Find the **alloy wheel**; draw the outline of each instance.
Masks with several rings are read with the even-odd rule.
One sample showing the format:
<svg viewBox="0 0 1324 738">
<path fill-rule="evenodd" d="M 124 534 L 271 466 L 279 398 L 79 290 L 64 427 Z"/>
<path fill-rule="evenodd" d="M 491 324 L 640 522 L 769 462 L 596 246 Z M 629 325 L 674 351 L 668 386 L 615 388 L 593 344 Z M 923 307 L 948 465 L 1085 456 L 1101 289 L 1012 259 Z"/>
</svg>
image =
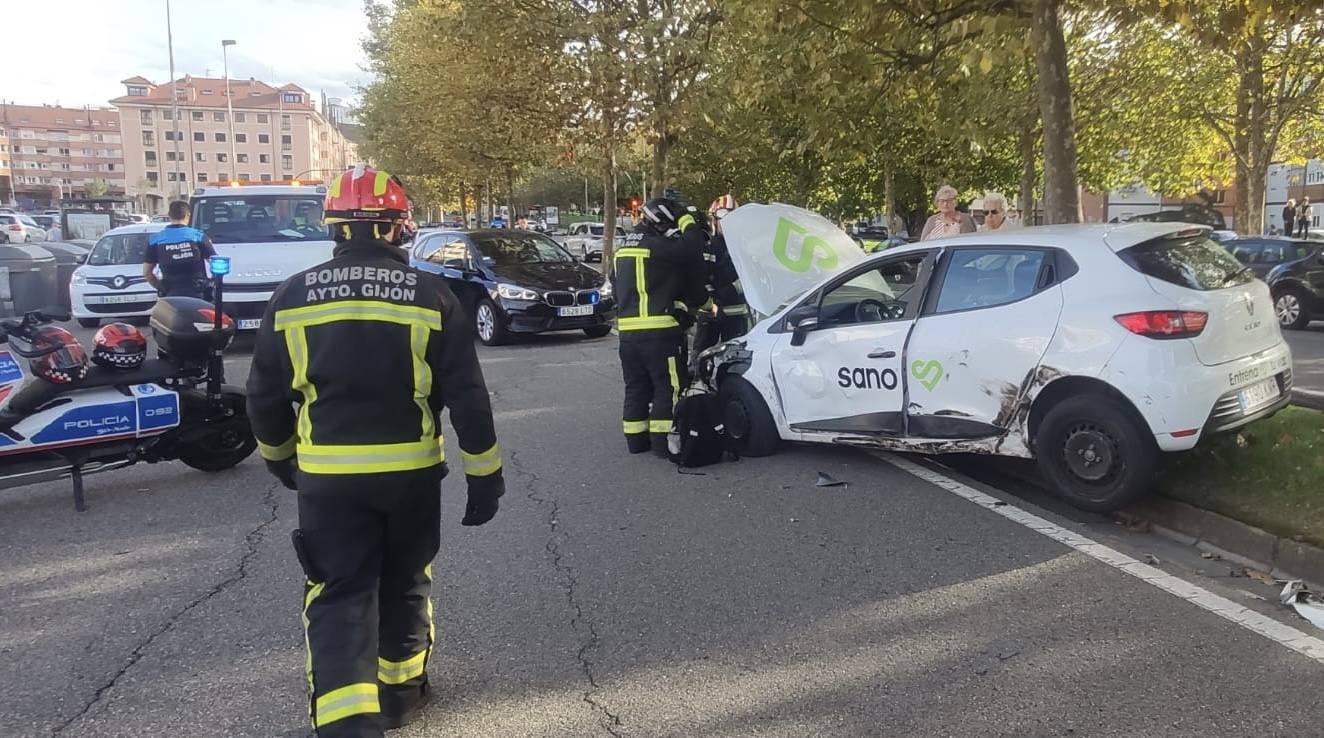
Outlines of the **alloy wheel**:
<svg viewBox="0 0 1324 738">
<path fill-rule="evenodd" d="M 478 307 L 476 314 L 477 331 L 480 337 L 483 341 L 490 341 L 494 335 L 495 327 L 495 318 L 490 307 L 484 304 Z"/>
<path fill-rule="evenodd" d="M 1274 306 L 1276 315 L 1281 326 L 1288 326 L 1293 325 L 1300 317 L 1302 307 L 1297 296 L 1289 292 L 1281 295 L 1275 300 Z"/>
</svg>

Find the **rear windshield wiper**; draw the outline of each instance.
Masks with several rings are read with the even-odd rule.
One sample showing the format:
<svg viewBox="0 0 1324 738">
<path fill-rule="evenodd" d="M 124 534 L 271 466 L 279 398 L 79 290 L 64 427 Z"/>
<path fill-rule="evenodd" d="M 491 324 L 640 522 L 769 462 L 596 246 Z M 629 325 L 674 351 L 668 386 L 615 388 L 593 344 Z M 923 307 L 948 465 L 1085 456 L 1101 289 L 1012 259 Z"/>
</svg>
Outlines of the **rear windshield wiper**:
<svg viewBox="0 0 1324 738">
<path fill-rule="evenodd" d="M 1223 284 L 1226 284 L 1247 273 L 1252 271 L 1251 267 L 1247 265 L 1248 266 L 1243 266 L 1236 270 L 1227 274 L 1223 280 Z"/>
</svg>

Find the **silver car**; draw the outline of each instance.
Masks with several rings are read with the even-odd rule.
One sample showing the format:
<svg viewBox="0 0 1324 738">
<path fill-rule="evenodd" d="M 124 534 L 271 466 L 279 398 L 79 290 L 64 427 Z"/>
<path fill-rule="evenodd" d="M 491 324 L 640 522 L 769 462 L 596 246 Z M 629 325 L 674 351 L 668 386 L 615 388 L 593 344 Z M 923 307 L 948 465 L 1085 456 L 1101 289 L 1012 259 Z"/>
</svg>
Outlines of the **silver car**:
<svg viewBox="0 0 1324 738">
<path fill-rule="evenodd" d="M 0 243 L 14 243 L 41 242 L 47 240 L 47 233 L 29 216 L 22 214 L 0 213 Z"/>
</svg>

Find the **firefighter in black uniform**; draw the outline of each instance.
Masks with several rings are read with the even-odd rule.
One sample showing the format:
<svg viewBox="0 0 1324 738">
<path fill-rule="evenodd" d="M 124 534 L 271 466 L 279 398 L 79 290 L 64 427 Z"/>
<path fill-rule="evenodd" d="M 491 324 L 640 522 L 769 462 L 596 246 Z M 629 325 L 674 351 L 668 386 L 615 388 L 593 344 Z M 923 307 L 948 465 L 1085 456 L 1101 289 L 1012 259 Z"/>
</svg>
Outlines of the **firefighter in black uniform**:
<svg viewBox="0 0 1324 738">
<path fill-rule="evenodd" d="M 654 198 L 641 208 L 641 220 L 636 232 L 642 237 L 615 251 L 613 267 L 614 288 L 618 303 L 619 350 L 625 387 L 623 425 L 629 453 L 641 453 L 651 449 L 660 456 L 668 457 L 667 436 L 671 429 L 673 407 L 688 379 L 685 332 L 692 323 L 692 313 L 706 300 L 702 255 L 707 238 L 703 223 L 674 198 Z"/>
<path fill-rule="evenodd" d="M 733 197 L 727 194 L 714 201 L 709 208 L 708 216 L 714 232 L 704 253 L 707 285 L 710 301 L 699 313 L 695 331 L 693 354 L 696 358 L 703 351 L 723 341 L 728 341 L 744 335 L 749 329 L 749 309 L 739 283 L 739 277 L 730 256 L 721 227 L 721 220 L 738 206 Z"/>
<path fill-rule="evenodd" d="M 209 299 L 206 264 L 215 251 L 211 242 L 203 232 L 190 226 L 190 210 L 187 201 L 178 200 L 170 203 L 168 213 L 171 223 L 150 237 L 144 254 L 143 277 L 163 296 L 181 296 Z M 159 266 L 161 278 L 154 273 Z"/>
<path fill-rule="evenodd" d="M 290 278 L 274 294 L 257 337 L 248 387 L 249 414 L 262 457 L 284 486 L 298 490 L 299 529 L 293 533 L 296 552 L 307 577 L 303 605 L 312 723 L 319 737 L 377 737 L 416 718 L 430 697 L 426 666 L 434 641 L 431 599 L 431 562 L 439 548 L 439 484 L 446 472 L 438 414 L 447 405 L 458 437 L 469 492 L 463 525 L 482 525 L 496 514 L 504 486 L 489 397 L 475 352 L 471 328 L 455 296 L 440 278 L 407 267 L 397 245 L 399 226 L 409 215 L 404 187 L 390 175 L 360 166 L 336 178 L 326 199 L 326 214 L 337 243 L 331 260 Z"/>
</svg>

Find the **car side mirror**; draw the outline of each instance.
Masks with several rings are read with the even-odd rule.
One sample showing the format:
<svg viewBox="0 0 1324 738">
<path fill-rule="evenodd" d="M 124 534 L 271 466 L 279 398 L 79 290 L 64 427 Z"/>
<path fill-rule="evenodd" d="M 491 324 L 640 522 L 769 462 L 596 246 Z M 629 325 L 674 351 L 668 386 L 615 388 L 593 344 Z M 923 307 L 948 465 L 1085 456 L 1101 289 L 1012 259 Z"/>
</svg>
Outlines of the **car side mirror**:
<svg viewBox="0 0 1324 738">
<path fill-rule="evenodd" d="M 443 268 L 459 271 L 466 271 L 466 262 L 462 259 L 454 258 L 444 260 L 442 264 Z"/>
<path fill-rule="evenodd" d="M 817 305 L 801 305 L 788 312 L 786 316 L 786 323 L 792 331 L 792 337 L 790 342 L 791 346 L 802 346 L 808 333 L 817 329 L 819 325 L 819 311 Z"/>
</svg>

